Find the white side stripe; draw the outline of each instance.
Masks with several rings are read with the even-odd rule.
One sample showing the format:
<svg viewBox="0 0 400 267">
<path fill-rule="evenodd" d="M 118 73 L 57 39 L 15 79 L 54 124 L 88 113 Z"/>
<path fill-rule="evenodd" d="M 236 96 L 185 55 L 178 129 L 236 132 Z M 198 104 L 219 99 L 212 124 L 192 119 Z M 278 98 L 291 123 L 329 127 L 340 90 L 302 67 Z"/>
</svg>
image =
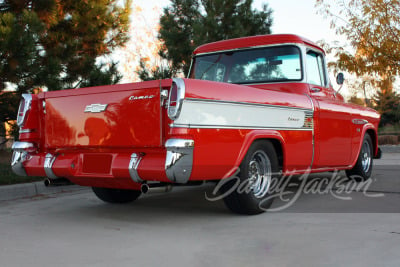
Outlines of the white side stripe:
<svg viewBox="0 0 400 267">
<path fill-rule="evenodd" d="M 305 129 L 311 130 L 312 126 L 306 126 L 305 123 L 306 114 L 312 112 L 312 110 L 299 109 L 290 107 L 259 105 L 255 104 L 235 103 L 227 103 L 215 101 L 197 101 L 185 98 L 180 115 L 174 122 L 172 126 L 178 127 L 199 128 L 261 128 L 294 129 L 304 130 Z"/>
</svg>

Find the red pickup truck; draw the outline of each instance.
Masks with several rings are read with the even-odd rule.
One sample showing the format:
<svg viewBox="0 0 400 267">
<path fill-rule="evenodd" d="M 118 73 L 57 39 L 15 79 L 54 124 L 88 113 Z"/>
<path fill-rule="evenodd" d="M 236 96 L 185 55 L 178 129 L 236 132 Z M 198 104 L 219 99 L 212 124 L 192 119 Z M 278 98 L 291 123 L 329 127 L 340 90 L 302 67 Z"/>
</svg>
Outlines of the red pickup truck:
<svg viewBox="0 0 400 267">
<path fill-rule="evenodd" d="M 288 174 L 345 170 L 347 175 L 367 179 L 371 176 L 373 158 L 379 156 L 377 130 L 380 117 L 375 110 L 343 102 L 343 97 L 333 89 L 328 78 L 324 51 L 314 43 L 295 35 L 265 35 L 226 40 L 203 45 L 194 51 L 192 64 L 188 79 L 178 78 L 135 83 L 47 92 L 36 95 L 24 94 L 19 108 L 17 122 L 20 128 L 19 141 L 13 145 L 12 169 L 19 175 L 47 176 L 50 183 L 64 178 L 75 184 L 92 187 L 95 194 L 105 202 L 120 203 L 133 201 L 143 192 L 153 187 L 198 183 L 202 181 L 216 181 L 237 175 L 241 182 L 249 184 L 251 190 L 244 192 L 233 191 L 224 198 L 226 205 L 234 212 L 248 214 L 261 213 L 272 201 L 262 201 L 269 196 L 269 188 L 273 178 Z"/>
</svg>

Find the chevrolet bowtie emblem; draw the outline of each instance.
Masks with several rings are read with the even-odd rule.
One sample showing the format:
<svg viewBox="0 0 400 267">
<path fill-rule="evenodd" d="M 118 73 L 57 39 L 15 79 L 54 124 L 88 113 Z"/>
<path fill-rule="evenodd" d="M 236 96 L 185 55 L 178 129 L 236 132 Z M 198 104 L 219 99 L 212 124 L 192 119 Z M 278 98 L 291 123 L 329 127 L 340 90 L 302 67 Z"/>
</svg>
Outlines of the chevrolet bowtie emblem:
<svg viewBox="0 0 400 267">
<path fill-rule="evenodd" d="M 105 111 L 108 105 L 109 104 L 91 104 L 86 106 L 84 112 L 99 113 Z"/>
</svg>

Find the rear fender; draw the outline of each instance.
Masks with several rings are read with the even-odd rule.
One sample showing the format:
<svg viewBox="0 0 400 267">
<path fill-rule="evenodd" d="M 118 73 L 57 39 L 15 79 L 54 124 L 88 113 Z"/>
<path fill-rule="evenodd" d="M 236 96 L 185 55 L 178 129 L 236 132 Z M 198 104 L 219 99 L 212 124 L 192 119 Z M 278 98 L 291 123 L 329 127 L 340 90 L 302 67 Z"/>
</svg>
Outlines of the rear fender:
<svg viewBox="0 0 400 267">
<path fill-rule="evenodd" d="M 279 164 L 283 167 L 284 166 L 285 152 L 285 142 L 282 136 L 278 131 L 272 130 L 256 130 L 249 132 L 244 139 L 242 146 L 239 152 L 235 162 L 234 166 L 223 178 L 227 178 L 235 174 L 244 158 L 251 145 L 257 140 L 273 140 L 279 142 L 281 148 L 282 154 L 283 155 L 278 155 L 278 158 L 282 158 L 283 159 L 281 163 Z"/>
</svg>

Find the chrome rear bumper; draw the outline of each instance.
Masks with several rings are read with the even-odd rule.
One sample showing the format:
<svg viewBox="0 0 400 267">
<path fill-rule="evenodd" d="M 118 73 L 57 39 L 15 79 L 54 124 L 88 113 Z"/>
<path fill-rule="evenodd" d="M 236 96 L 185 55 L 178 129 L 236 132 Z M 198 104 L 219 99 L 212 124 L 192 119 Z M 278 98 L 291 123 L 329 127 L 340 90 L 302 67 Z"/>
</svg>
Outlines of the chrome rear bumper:
<svg viewBox="0 0 400 267">
<path fill-rule="evenodd" d="M 33 172 L 39 176 L 46 176 L 53 179 L 60 178 L 54 173 L 53 166 L 58 159 L 57 171 L 63 175 L 60 177 L 86 177 L 90 175 L 110 177 L 125 178 L 127 173 L 132 180 L 136 183 L 142 183 L 145 181 L 154 179 L 157 175 L 154 168 L 150 166 L 155 164 L 159 166 L 159 171 L 164 171 L 168 181 L 174 183 L 181 183 L 183 184 L 188 182 L 192 173 L 193 161 L 194 141 L 190 139 L 182 139 L 175 138 L 165 141 L 166 154 L 164 159 L 156 154 L 133 153 L 129 156 L 122 154 L 115 154 L 114 160 L 110 164 L 110 173 L 95 173 L 83 172 L 82 169 L 76 166 L 77 162 L 75 158 L 79 158 L 79 154 L 62 155 L 58 157 L 50 153 L 44 154 L 37 153 L 35 144 L 27 142 L 15 142 L 12 148 L 13 152 L 11 166 L 14 173 L 21 176 L 27 176 L 27 173 Z M 27 164 L 31 159 L 32 163 Z M 139 170 L 141 173 L 139 177 Z"/>
<path fill-rule="evenodd" d="M 28 161 L 31 157 L 29 154 L 29 150 L 34 150 L 35 148 L 33 143 L 25 142 L 15 142 L 12 147 L 13 153 L 12 157 L 11 164 L 12 171 L 16 174 L 20 176 L 27 176 L 27 174 L 24 167 L 24 162 Z"/>
</svg>

